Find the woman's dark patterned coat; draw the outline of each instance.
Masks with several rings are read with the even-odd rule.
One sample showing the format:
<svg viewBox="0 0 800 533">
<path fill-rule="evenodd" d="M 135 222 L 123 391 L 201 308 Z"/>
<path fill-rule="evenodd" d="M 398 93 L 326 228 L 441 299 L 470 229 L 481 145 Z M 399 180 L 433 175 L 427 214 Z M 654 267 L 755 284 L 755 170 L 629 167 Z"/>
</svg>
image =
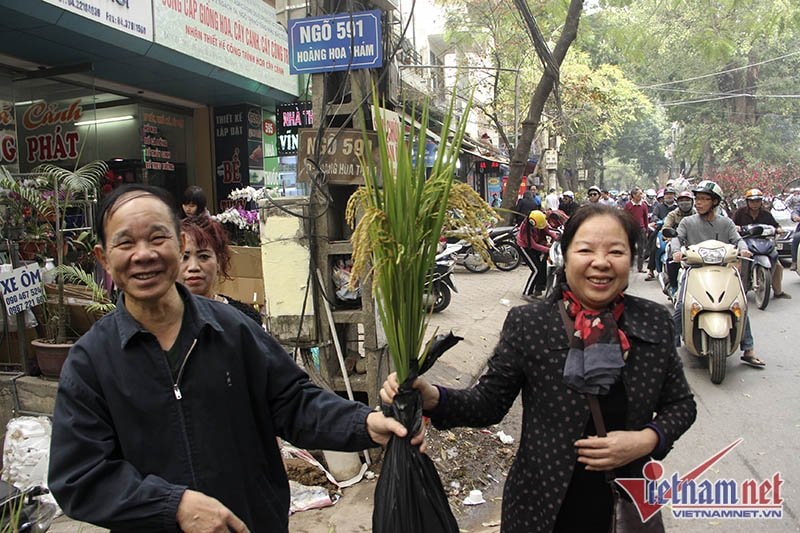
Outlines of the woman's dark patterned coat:
<svg viewBox="0 0 800 533">
<path fill-rule="evenodd" d="M 516 457 L 505 485 L 502 509 L 502 531 L 508 533 L 551 532 L 570 481 L 576 460 L 574 442 L 583 436 L 590 414 L 585 397 L 563 384 L 562 374 L 568 349 L 568 340 L 557 303 L 544 301 L 512 309 L 504 324 L 500 339 L 486 372 L 472 388 L 463 390 L 443 389 L 440 405 L 430 414 L 437 428 L 464 426 L 480 427 L 500 423 L 522 389 L 523 409 L 522 437 Z M 658 426 L 664 439 L 654 459 L 661 459 L 696 418 L 696 405 L 684 374 L 681 361 L 674 347 L 671 316 L 663 306 L 641 298 L 624 296 L 625 309 L 620 325 L 630 339 L 631 347 L 623 373 L 628 408 L 626 426 L 627 430 L 639 430 L 651 422 Z M 641 477 L 642 459 L 616 471 L 619 477 Z"/>
</svg>

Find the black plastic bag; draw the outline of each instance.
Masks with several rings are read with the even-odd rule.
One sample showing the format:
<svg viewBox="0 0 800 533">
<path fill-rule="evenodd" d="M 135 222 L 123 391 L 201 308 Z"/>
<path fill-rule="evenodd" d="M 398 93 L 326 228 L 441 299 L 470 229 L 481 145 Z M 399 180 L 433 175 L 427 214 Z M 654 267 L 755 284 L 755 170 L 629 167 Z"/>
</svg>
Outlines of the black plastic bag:
<svg viewBox="0 0 800 533">
<path fill-rule="evenodd" d="M 408 429 L 408 436 L 404 438 L 391 437 L 385 453 L 383 467 L 376 487 L 372 529 L 374 533 L 458 533 L 459 529 L 451 510 L 438 473 L 431 459 L 410 443 L 411 438 L 419 432 L 422 424 L 422 405 L 420 393 L 410 386 L 419 374 L 414 367 L 409 377 L 401 386 L 391 405 L 382 407 L 385 415 L 394 417 Z M 462 339 L 451 334 L 438 335 L 429 343 L 428 355 L 420 373 L 429 369 L 442 353 Z"/>
</svg>

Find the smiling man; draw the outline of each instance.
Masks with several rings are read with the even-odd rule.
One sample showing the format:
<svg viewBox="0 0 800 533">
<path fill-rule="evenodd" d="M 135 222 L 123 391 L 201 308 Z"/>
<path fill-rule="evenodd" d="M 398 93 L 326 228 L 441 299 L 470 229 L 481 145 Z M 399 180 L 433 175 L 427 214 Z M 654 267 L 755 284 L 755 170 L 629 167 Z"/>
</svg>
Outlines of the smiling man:
<svg viewBox="0 0 800 533">
<path fill-rule="evenodd" d="M 399 422 L 315 386 L 272 337 L 230 305 L 195 296 L 176 282 L 185 241 L 165 190 L 133 184 L 113 190 L 99 206 L 96 224 L 99 240 L 94 252 L 121 292 L 115 311 L 101 319 L 74 345 L 62 372 L 54 415 L 49 474 L 49 487 L 68 516 L 118 531 L 166 531 L 203 532 L 288 531 L 289 488 L 275 437 L 285 438 L 297 446 L 352 451 L 386 443 L 391 433 L 405 437 L 406 431 Z"/>
</svg>

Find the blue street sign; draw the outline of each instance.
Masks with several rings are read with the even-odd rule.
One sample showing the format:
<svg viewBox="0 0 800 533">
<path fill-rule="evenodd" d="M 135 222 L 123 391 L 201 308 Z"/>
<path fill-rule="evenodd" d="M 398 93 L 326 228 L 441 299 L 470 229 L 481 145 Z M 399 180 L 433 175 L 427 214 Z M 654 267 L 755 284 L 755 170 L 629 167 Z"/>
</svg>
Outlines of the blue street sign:
<svg viewBox="0 0 800 533">
<path fill-rule="evenodd" d="M 382 67 L 381 10 L 367 11 L 288 20 L 290 74 L 313 73 Z"/>
</svg>

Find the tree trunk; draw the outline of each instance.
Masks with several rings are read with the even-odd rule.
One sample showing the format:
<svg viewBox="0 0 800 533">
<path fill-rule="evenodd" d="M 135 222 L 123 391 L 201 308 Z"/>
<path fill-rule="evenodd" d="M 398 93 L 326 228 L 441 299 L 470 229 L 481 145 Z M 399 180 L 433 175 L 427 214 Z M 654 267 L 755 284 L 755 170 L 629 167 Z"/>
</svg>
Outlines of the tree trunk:
<svg viewBox="0 0 800 533">
<path fill-rule="evenodd" d="M 513 209 L 516 203 L 522 178 L 522 174 L 526 166 L 529 152 L 538 128 L 544 107 L 557 81 L 549 71 L 545 69 L 531 98 L 527 116 L 522 122 L 522 128 L 519 140 L 511 157 L 509 175 L 501 207 L 508 210 Z M 583 0 L 571 0 L 565 21 L 564 27 L 552 54 L 555 64 L 560 67 L 570 46 L 576 37 L 583 6 Z M 518 5 L 529 32 L 532 36 L 539 33 L 532 18 L 526 17 Z M 512 216 L 509 212 L 506 216 L 506 222 L 510 222 Z"/>
</svg>

